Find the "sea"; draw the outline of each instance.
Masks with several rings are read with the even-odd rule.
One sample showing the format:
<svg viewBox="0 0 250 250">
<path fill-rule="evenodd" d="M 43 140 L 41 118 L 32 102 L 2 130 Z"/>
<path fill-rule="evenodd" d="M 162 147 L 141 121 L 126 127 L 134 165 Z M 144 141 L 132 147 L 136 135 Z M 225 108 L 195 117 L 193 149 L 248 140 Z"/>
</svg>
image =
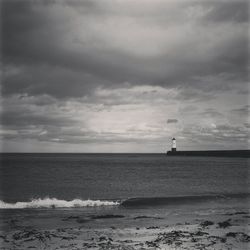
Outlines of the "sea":
<svg viewBox="0 0 250 250">
<path fill-rule="evenodd" d="M 0 161 L 0 246 L 4 249 L 98 249 L 139 249 L 141 245 L 145 249 L 151 249 L 148 244 L 166 232 L 179 233 L 175 230 L 181 230 L 186 233 L 190 230 L 206 230 L 200 226 L 204 223 L 214 226 L 204 232 L 205 242 L 209 241 L 213 245 L 218 233 L 226 234 L 226 230 L 218 229 L 219 223 L 230 225 L 229 230 L 240 230 L 241 234 L 248 231 L 248 226 L 250 195 L 249 163 L 247 158 L 199 157 L 169 156 L 165 154 L 88 154 L 38 153 L 26 154 L 2 153 Z M 245 249 L 245 245 L 236 249 Z M 186 238 L 182 243 L 186 245 Z M 197 231 L 202 235 L 202 231 Z"/>
<path fill-rule="evenodd" d="M 187 157 L 169 157 L 164 154 L 71 154 L 55 153 L 10 154 L 1 154 L 0 175 L 1 190 L 0 197 L 0 208 L 72 207 L 96 206 L 118 204 L 132 198 L 155 198 L 175 198 L 189 200 L 184 197 L 194 197 L 189 201 L 205 197 L 234 197 L 247 195 L 249 190 L 249 163 L 247 158 Z"/>
<path fill-rule="evenodd" d="M 220 216 L 224 219 L 226 215 L 235 214 L 249 214 L 250 194 L 249 162 L 247 158 L 186 157 L 182 156 L 166 156 L 166 154 L 65 154 L 61 153 L 27 154 L 2 153 L 0 163 L 0 235 L 14 235 L 19 233 L 36 232 L 68 232 L 73 229 L 82 233 L 83 239 L 89 239 L 105 232 L 121 234 L 136 235 L 138 228 L 145 229 L 198 223 L 208 217 L 214 221 Z M 245 228 L 245 222 L 241 225 Z M 41 247 L 38 243 L 37 248 Z"/>
</svg>

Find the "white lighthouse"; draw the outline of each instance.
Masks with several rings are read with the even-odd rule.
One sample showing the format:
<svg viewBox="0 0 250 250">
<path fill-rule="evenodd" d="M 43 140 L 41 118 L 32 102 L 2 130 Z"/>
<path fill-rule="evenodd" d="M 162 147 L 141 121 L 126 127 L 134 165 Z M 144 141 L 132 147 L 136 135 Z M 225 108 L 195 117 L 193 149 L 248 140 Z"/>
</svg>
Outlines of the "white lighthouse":
<svg viewBox="0 0 250 250">
<path fill-rule="evenodd" d="M 176 140 L 174 137 L 172 140 L 172 147 L 171 151 L 174 152 L 177 150 L 176 144 Z"/>
</svg>

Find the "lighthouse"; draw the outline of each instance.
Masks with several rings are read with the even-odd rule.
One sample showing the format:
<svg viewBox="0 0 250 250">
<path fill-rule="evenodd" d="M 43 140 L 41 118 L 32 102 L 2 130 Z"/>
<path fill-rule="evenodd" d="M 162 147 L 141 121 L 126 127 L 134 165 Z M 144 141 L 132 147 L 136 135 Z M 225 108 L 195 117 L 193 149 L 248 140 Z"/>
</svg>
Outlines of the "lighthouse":
<svg viewBox="0 0 250 250">
<path fill-rule="evenodd" d="M 172 140 L 172 147 L 171 151 L 174 152 L 176 152 L 177 148 L 176 147 L 176 140 L 174 137 Z"/>
</svg>

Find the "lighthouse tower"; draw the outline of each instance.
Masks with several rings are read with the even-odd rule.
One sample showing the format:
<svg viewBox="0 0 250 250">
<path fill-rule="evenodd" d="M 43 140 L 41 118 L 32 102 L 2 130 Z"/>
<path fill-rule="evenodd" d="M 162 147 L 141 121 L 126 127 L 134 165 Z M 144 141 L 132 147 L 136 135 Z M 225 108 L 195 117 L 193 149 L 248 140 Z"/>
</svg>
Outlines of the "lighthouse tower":
<svg viewBox="0 0 250 250">
<path fill-rule="evenodd" d="M 174 152 L 176 152 L 177 148 L 176 147 L 176 140 L 174 137 L 172 140 L 172 147 L 171 151 Z"/>
</svg>

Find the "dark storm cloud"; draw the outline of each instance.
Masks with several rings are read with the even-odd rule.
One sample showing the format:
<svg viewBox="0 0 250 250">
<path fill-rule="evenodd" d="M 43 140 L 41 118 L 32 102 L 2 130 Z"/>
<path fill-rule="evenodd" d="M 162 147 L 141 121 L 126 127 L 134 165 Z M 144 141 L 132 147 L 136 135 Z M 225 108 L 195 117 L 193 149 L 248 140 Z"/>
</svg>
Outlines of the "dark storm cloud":
<svg viewBox="0 0 250 250">
<path fill-rule="evenodd" d="M 49 125 L 54 126 L 67 126 L 74 125 L 75 121 L 70 119 L 66 117 L 54 117 L 50 116 L 50 117 L 45 114 L 33 114 L 30 112 L 26 110 L 26 111 L 21 113 L 18 111 L 12 111 L 4 112 L 2 115 L 2 124 L 5 126 L 19 128 L 29 126 L 39 126 L 37 125 L 45 126 Z"/>
<path fill-rule="evenodd" d="M 87 94 L 98 85 L 113 87 L 128 81 L 131 85 L 146 84 L 169 86 L 188 86 L 213 91 L 221 84 L 204 84 L 194 78 L 198 75 L 203 76 L 216 75 L 229 72 L 235 79 L 235 83 L 239 80 L 246 80 L 247 44 L 247 29 L 237 23 L 247 21 L 247 13 L 246 2 L 231 3 L 199 2 L 193 1 L 168 4 L 163 1 L 156 1 L 156 8 L 148 2 L 143 9 L 135 3 L 120 4 L 109 1 L 105 2 L 93 1 L 3 1 L 3 60 L 5 65 L 19 68 L 19 73 L 14 76 L 4 75 L 2 94 L 20 93 L 37 94 L 48 94 L 58 97 L 83 96 Z M 184 23 L 190 23 L 194 24 L 193 30 L 189 30 Z M 163 41 L 174 40 L 165 46 Z M 187 14 L 185 10 L 190 8 L 193 12 Z M 135 34 L 142 32 L 144 39 Z M 233 31 L 237 32 L 234 36 L 230 35 Z M 179 15 L 170 15 L 172 11 Z M 203 13 L 208 7 L 210 11 Z M 224 21 L 227 25 L 218 23 Z M 196 34 L 195 30 L 201 33 Z"/>
<path fill-rule="evenodd" d="M 210 6 L 210 10 L 208 13 L 204 18 L 205 21 L 218 22 L 226 22 L 230 21 L 235 22 L 248 22 L 248 17 L 249 19 L 247 8 L 248 10 L 248 2 L 247 0 L 243 0 L 243 1 L 214 1 L 211 3 L 209 2 L 206 4 L 209 9 Z"/>
<path fill-rule="evenodd" d="M 249 116 L 250 110 L 250 105 L 246 105 L 239 108 L 230 110 L 232 111 L 231 112 L 239 115 L 244 116 L 247 118 Z"/>
<path fill-rule="evenodd" d="M 31 128 L 35 128 L 58 127 L 56 128 L 65 127 L 70 127 L 76 125 L 76 119 L 66 107 L 65 103 L 58 102 L 55 98 L 47 95 L 41 96 L 30 96 L 26 95 L 16 95 L 9 98 L 2 98 L 2 104 L 4 108 L 1 111 L 1 124 L 6 128 L 14 129 L 19 130 L 27 130 L 27 131 Z"/>
<path fill-rule="evenodd" d="M 167 122 L 168 124 L 173 123 L 177 123 L 178 121 L 178 119 L 168 119 Z"/>
<path fill-rule="evenodd" d="M 67 97 L 80 97 L 91 93 L 92 88 L 102 84 L 105 84 L 105 80 L 101 80 L 100 78 L 85 73 L 80 71 L 73 70 L 69 68 L 56 67 L 52 67 L 47 65 L 32 65 L 28 66 L 26 65 L 16 69 L 16 66 L 12 66 L 8 67 L 4 70 L 4 83 L 2 91 L 4 95 L 9 95 L 13 93 L 27 93 L 30 95 L 39 95 L 46 94 L 60 98 Z M 17 72 L 14 70 L 17 69 Z"/>
<path fill-rule="evenodd" d="M 246 128 L 250 128 L 250 123 L 244 123 L 244 125 Z"/>
</svg>

